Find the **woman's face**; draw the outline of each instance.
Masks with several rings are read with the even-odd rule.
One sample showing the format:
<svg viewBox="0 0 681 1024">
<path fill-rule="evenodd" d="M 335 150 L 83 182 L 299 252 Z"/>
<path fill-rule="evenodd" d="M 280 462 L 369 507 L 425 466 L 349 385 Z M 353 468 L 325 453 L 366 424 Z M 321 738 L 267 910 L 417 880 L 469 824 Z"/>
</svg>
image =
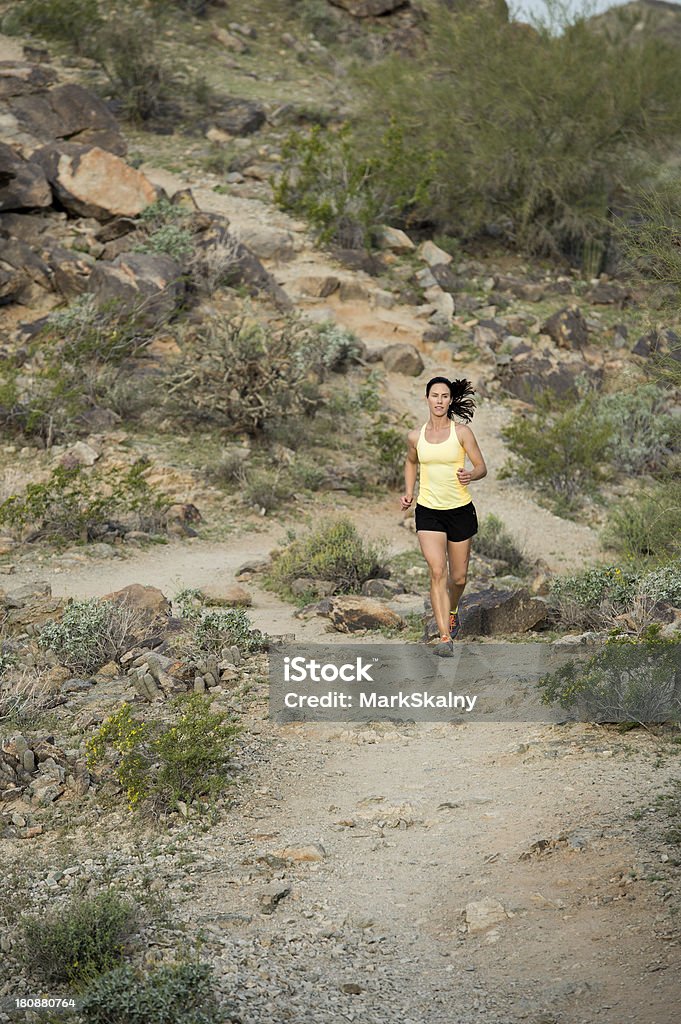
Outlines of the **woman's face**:
<svg viewBox="0 0 681 1024">
<path fill-rule="evenodd" d="M 435 383 L 432 387 L 427 398 L 427 400 L 431 414 L 435 417 L 447 416 L 446 415 L 451 399 L 451 392 L 447 385 L 440 383 Z"/>
</svg>

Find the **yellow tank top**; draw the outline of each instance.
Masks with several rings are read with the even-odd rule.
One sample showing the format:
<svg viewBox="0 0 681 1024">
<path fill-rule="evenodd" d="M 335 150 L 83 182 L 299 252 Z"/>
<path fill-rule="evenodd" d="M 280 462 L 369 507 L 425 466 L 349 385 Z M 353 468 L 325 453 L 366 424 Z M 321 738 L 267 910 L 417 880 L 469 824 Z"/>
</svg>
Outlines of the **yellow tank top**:
<svg viewBox="0 0 681 1024">
<path fill-rule="evenodd" d="M 426 423 L 421 429 L 417 445 L 417 452 L 420 468 L 420 476 L 418 502 L 423 507 L 435 509 L 452 509 L 468 504 L 472 499 L 468 488 L 461 485 L 456 474 L 457 469 L 464 467 L 465 452 L 457 436 L 454 422 L 450 423 L 450 437 L 442 443 L 430 443 L 425 439 Z"/>
</svg>

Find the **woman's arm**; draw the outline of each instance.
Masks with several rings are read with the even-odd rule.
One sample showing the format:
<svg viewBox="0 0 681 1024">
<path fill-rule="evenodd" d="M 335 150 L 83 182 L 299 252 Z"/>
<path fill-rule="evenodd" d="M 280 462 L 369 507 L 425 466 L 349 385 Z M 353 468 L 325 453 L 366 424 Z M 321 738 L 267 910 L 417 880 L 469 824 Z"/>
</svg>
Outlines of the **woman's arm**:
<svg viewBox="0 0 681 1024">
<path fill-rule="evenodd" d="M 473 431 L 465 424 L 456 424 L 457 436 L 472 465 L 472 469 L 468 470 L 464 468 L 457 470 L 457 476 L 462 486 L 466 486 L 472 481 L 484 478 L 487 474 L 487 468 Z"/>
<path fill-rule="evenodd" d="M 405 492 L 401 499 L 401 506 L 403 510 L 406 510 L 412 505 L 417 475 L 418 461 L 416 446 L 418 435 L 418 431 L 410 431 L 407 437 L 407 454 L 404 468 L 405 488 Z"/>
</svg>

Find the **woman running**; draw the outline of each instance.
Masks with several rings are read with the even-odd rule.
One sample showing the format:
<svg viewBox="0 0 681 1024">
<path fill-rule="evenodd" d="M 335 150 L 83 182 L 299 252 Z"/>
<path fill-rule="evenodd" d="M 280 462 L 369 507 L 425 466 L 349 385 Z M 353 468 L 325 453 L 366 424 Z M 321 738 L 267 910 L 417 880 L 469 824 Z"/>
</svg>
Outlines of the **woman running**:
<svg viewBox="0 0 681 1024">
<path fill-rule="evenodd" d="M 433 653 L 447 657 L 453 654 L 453 642 L 461 628 L 458 606 L 466 584 L 472 537 L 478 530 L 477 516 L 468 487 L 471 481 L 482 479 L 487 473 L 485 462 L 473 432 L 466 424 L 453 422 L 454 415 L 467 422 L 471 420 L 475 406 L 472 385 L 466 379 L 451 381 L 438 375 L 426 384 L 426 397 L 430 415 L 427 424 L 408 433 L 408 450 L 405 465 L 405 493 L 401 499 L 402 510 L 406 510 L 412 506 L 418 469 L 420 465 L 420 487 L 415 512 L 416 528 L 421 548 L 430 572 L 430 591 L 433 612 L 441 635 Z M 471 471 L 465 468 L 466 454 L 472 465 Z"/>
</svg>

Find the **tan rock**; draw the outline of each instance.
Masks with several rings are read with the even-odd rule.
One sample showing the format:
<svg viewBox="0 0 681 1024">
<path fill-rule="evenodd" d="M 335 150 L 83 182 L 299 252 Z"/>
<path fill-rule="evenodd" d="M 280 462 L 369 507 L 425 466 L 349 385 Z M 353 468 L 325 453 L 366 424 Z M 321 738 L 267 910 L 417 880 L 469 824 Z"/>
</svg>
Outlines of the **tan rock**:
<svg viewBox="0 0 681 1024">
<path fill-rule="evenodd" d="M 396 254 L 405 254 L 414 251 L 416 247 L 410 238 L 404 231 L 385 225 L 379 228 L 377 235 L 377 240 L 381 249 L 390 251 Z"/>
<path fill-rule="evenodd" d="M 43 147 L 32 156 L 42 167 L 59 200 L 65 208 L 76 215 L 104 219 L 116 216 L 135 217 L 157 199 L 157 190 L 144 174 L 129 165 L 119 157 L 96 146 L 90 147 L 67 143 Z"/>
<path fill-rule="evenodd" d="M 341 632 L 354 632 L 366 629 L 372 630 L 384 628 L 393 629 L 402 629 L 405 625 L 404 619 L 380 601 L 362 596 L 346 595 L 331 599 L 329 617 L 335 628 Z"/>
<path fill-rule="evenodd" d="M 433 266 L 452 263 L 453 258 L 451 255 L 440 248 L 436 244 L 429 240 L 421 244 L 418 249 L 418 256 L 430 266 Z"/>
<path fill-rule="evenodd" d="M 326 298 L 338 289 L 339 285 L 339 278 L 328 275 L 326 276 L 313 276 L 301 278 L 296 282 L 296 288 L 299 295 L 321 298 Z"/>
<path fill-rule="evenodd" d="M 121 604 L 126 604 L 151 618 L 160 617 L 168 617 L 171 613 L 171 603 L 158 588 L 136 584 L 131 584 L 118 591 L 109 593 L 103 596 L 101 600 L 112 601 Z"/>
<path fill-rule="evenodd" d="M 206 604 L 215 606 L 230 607 L 247 607 L 252 605 L 252 597 L 249 591 L 244 587 L 238 584 L 233 584 L 225 586 L 218 584 L 210 584 L 201 588 L 201 592 L 205 600 Z"/>
<path fill-rule="evenodd" d="M 313 843 L 297 847 L 290 846 L 274 853 L 273 855 L 285 861 L 294 862 L 318 862 L 324 860 L 327 855 L 323 846 L 319 843 Z"/>
<path fill-rule="evenodd" d="M 464 912 L 468 934 L 480 934 L 507 920 L 508 915 L 504 907 L 498 900 L 491 898 L 484 899 L 467 904 Z"/>
</svg>

